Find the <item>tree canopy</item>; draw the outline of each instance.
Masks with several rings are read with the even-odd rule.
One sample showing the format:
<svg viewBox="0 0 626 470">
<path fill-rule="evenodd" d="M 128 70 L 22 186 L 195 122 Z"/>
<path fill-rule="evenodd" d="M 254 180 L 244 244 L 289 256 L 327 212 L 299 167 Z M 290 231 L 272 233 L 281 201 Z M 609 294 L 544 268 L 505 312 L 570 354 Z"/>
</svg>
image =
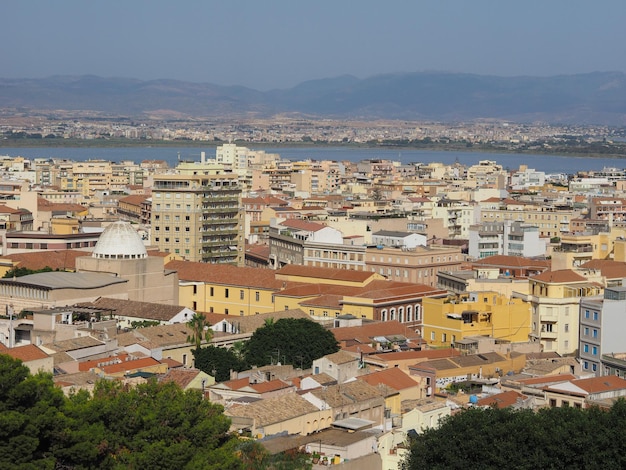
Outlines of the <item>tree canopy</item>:
<svg viewBox="0 0 626 470">
<path fill-rule="evenodd" d="M 620 399 L 608 412 L 595 407 L 583 410 L 574 408 L 544 408 L 535 413 L 531 410 L 487 409 L 474 408 L 446 418 L 438 429 L 429 429 L 410 441 L 410 451 L 402 466 L 402 470 L 433 469 L 462 469 L 470 468 L 493 469 L 509 468 L 522 469 L 551 469 L 590 468 L 617 469 L 626 468 L 626 455 L 623 450 L 623 443 L 620 436 L 626 435 L 626 401 Z"/>
<path fill-rule="evenodd" d="M 0 469 L 126 469 L 130 468 L 155 469 L 241 469 L 242 465 L 237 453 L 240 443 L 237 437 L 228 433 L 230 421 L 223 413 L 223 408 L 204 399 L 199 391 L 183 391 L 173 382 L 158 383 L 154 380 L 129 388 L 116 381 L 98 381 L 92 394 L 82 391 L 67 398 L 54 386 L 51 375 L 42 373 L 32 376 L 21 362 L 0 354 Z"/>
<path fill-rule="evenodd" d="M 210 345 L 193 351 L 195 367 L 212 376 L 219 382 L 230 380 L 230 371 L 241 371 L 248 368 L 247 363 L 243 360 L 237 357 L 236 352 L 229 349 Z"/>
<path fill-rule="evenodd" d="M 334 335 L 320 324 L 305 318 L 284 318 L 274 322 L 268 322 L 262 327 L 256 330 L 246 345 L 245 352 L 246 361 L 251 365 L 261 366 L 274 363 L 292 364 L 303 369 L 310 368 L 313 360 L 338 351 L 339 347 Z"/>
<path fill-rule="evenodd" d="M 213 335 L 213 331 L 210 327 L 210 324 L 203 313 L 195 313 L 191 319 L 187 323 L 188 326 L 193 332 L 188 336 L 187 341 L 195 344 L 195 350 L 199 350 L 203 341 L 210 342 Z"/>
</svg>

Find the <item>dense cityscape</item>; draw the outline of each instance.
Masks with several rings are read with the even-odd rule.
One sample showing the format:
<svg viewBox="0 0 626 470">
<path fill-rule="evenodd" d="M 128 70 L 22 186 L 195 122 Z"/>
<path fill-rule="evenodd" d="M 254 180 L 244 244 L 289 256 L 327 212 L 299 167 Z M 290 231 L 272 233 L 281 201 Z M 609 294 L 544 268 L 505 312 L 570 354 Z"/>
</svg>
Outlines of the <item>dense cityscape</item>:
<svg viewBox="0 0 626 470">
<path fill-rule="evenodd" d="M 280 154 L 242 145 L 245 126 L 230 124 L 202 133 L 215 143 L 214 152 L 203 150 L 195 161 L 117 161 L 30 157 L 26 147 L 21 155 L 0 156 L 1 301 L 7 314 L 0 320 L 0 346 L 4 355 L 21 361 L 31 373 L 49 373 L 51 394 L 62 392 L 72 404 L 79 395 L 114 401 L 120 392 L 115 384 L 155 398 L 165 390 L 197 390 L 201 406 L 218 406 L 199 413 L 219 414 L 222 435 L 245 443 L 225 469 L 259 458 L 267 468 L 287 462 L 294 468 L 356 464 L 370 468 L 415 468 L 418 457 L 407 443 L 417 433 L 433 430 L 466 409 L 526 410 L 609 407 L 626 394 L 626 348 L 621 333 L 626 296 L 626 171 L 618 164 L 600 170 L 550 174 L 524 165 L 511 169 L 487 158 L 475 164 L 407 163 L 381 159 L 353 161 L 285 160 Z M 305 134 L 316 140 L 362 142 L 383 139 L 455 136 L 463 141 L 534 142 L 576 134 L 581 141 L 611 145 L 617 130 L 483 124 L 447 127 L 432 124 L 344 129 L 315 124 Z M 123 138 L 132 139 L 194 139 L 198 132 L 115 124 L 72 123 L 4 129 L 5 134 L 39 133 L 42 140 Z M 160 454 L 120 433 L 119 442 L 91 460 L 70 455 L 75 437 L 62 437 L 52 460 L 80 468 L 108 467 L 114 459 L 131 466 Z M 303 141 L 304 123 L 250 129 L 255 141 Z M 213 458 L 177 449 L 186 458 Z M 89 430 L 94 445 L 103 437 Z M 137 449 L 125 456 L 124 445 Z M 149 413 L 169 414 L 146 406 Z"/>
</svg>

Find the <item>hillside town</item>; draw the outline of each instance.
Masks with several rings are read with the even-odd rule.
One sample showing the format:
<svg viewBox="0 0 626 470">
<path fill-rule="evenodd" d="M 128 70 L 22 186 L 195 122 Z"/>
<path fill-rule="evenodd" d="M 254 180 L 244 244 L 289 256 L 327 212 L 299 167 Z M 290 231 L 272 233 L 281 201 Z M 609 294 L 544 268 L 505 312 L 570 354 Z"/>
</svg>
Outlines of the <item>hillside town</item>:
<svg viewBox="0 0 626 470">
<path fill-rule="evenodd" d="M 66 394 L 92 389 L 99 379 L 120 381 L 131 386 L 154 378 L 201 391 L 205 399 L 222 406 L 234 432 L 257 441 L 273 454 L 297 448 L 311 455 L 313 466 L 340 465 L 347 469 L 396 469 L 408 452 L 407 437 L 437 426 L 441 419 L 473 406 L 521 409 L 610 407 L 619 397 L 626 397 L 626 344 L 622 333 L 626 320 L 626 169 L 612 168 L 571 174 L 547 174 L 524 165 L 508 170 L 492 159 L 472 165 L 433 163 L 405 164 L 389 160 L 333 161 L 287 161 L 277 154 L 225 142 L 210 155 L 203 151 L 198 161 L 179 161 L 175 168 L 160 160 L 124 161 L 50 159 L 0 156 L 0 352 L 22 361 L 33 372 L 46 371 Z M 232 350 L 249 340 L 260 327 L 287 319 L 309 319 L 333 334 L 339 351 L 313 359 L 310 367 L 275 350 L 268 365 L 230 373 L 228 380 L 217 380 L 217 364 L 205 371 L 195 366 L 195 343 Z M 201 341 L 191 325 L 201 315 L 211 333 Z"/>
</svg>

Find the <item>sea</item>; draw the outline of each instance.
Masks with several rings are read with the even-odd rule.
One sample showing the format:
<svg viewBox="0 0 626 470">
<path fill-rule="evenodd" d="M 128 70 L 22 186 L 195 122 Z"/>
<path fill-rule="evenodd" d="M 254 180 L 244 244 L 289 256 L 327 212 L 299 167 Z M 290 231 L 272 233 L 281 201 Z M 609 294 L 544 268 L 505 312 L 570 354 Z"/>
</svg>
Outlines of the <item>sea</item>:
<svg viewBox="0 0 626 470">
<path fill-rule="evenodd" d="M 495 161 L 508 170 L 518 169 L 520 165 L 525 165 L 529 168 L 549 174 L 575 174 L 580 171 L 598 171 L 608 168 L 626 169 L 626 158 L 613 158 L 588 156 L 582 157 L 555 155 L 535 155 L 529 154 L 441 151 L 410 149 L 401 149 L 342 147 L 284 147 L 276 148 L 260 147 L 256 148 L 252 145 L 245 145 L 252 150 L 264 150 L 268 153 L 277 153 L 285 160 L 316 160 L 349 161 L 356 162 L 367 159 L 381 159 L 398 161 L 404 164 L 439 162 L 446 164 L 458 163 L 468 166 L 476 164 L 483 160 Z M 21 156 L 28 159 L 41 158 L 57 158 L 81 161 L 100 159 L 117 162 L 128 160 L 139 163 L 144 160 L 164 160 L 172 167 L 180 161 L 200 161 L 202 151 L 208 160 L 215 157 L 215 147 L 105 147 L 101 148 L 25 147 L 16 148 L 0 147 L 0 156 Z"/>
</svg>

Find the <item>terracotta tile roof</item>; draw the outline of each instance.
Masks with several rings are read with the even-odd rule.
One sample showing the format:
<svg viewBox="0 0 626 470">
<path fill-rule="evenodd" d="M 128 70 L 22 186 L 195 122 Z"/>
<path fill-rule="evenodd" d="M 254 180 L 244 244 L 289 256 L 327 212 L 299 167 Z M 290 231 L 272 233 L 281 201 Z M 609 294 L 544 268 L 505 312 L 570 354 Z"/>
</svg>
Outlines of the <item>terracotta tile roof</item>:
<svg viewBox="0 0 626 470">
<path fill-rule="evenodd" d="M 280 223 L 280 225 L 297 230 L 312 232 L 316 232 L 328 226 L 322 224 L 296 219 L 288 219 Z"/>
<path fill-rule="evenodd" d="M 22 212 L 22 210 L 18 209 L 14 209 L 5 205 L 1 204 L 0 205 L 0 214 L 17 214 Z"/>
<path fill-rule="evenodd" d="M 87 207 L 79 204 L 65 203 L 54 203 L 38 196 L 37 202 L 38 210 L 44 212 L 70 212 L 74 213 L 86 211 L 89 209 Z"/>
<path fill-rule="evenodd" d="M 101 368 L 104 372 L 108 374 L 112 374 L 145 368 L 156 366 L 160 364 L 160 362 L 153 358 L 149 357 L 150 358 L 145 358 L 133 360 L 107 366 Z"/>
<path fill-rule="evenodd" d="M 377 300 L 383 300 L 387 301 L 392 298 L 397 299 L 432 296 L 447 296 L 448 292 L 444 290 L 421 284 L 413 283 L 406 283 L 382 280 L 373 280 L 359 291 L 355 296 Z"/>
<path fill-rule="evenodd" d="M 512 406 L 518 402 L 518 400 L 524 400 L 528 397 L 516 391 L 506 391 L 501 393 L 479 399 L 476 404 L 478 406 L 494 406 L 498 408 L 506 408 Z"/>
<path fill-rule="evenodd" d="M 325 359 L 335 364 L 339 365 L 354 362 L 357 360 L 357 356 L 354 355 L 342 350 L 325 356 L 324 357 Z"/>
<path fill-rule="evenodd" d="M 239 390 L 250 385 L 248 376 L 244 378 L 236 379 L 222 382 L 221 385 L 231 390 Z"/>
<path fill-rule="evenodd" d="M 101 297 L 92 302 L 77 304 L 82 308 L 89 308 L 111 310 L 113 314 L 120 316 L 126 316 L 159 321 L 169 321 L 187 307 L 147 302 L 134 301 L 128 300 Z M 189 318 L 191 320 L 191 313 Z"/>
<path fill-rule="evenodd" d="M 608 279 L 619 279 L 626 278 L 626 263 L 612 260 L 592 260 L 580 266 L 583 269 L 589 269 L 600 270 L 602 276 L 606 277 Z"/>
<path fill-rule="evenodd" d="M 226 285 L 243 286 L 274 290 L 278 290 L 282 287 L 283 282 L 276 279 L 275 275 L 275 271 L 269 269 L 245 267 L 238 267 L 230 265 L 220 264 L 215 264 L 175 260 L 168 262 L 165 266 L 166 269 L 177 271 L 180 281 L 195 281 Z"/>
<path fill-rule="evenodd" d="M 11 348 L 6 348 L 1 351 L 2 354 L 8 355 L 23 362 L 27 362 L 37 360 L 44 359 L 50 356 L 36 346 L 31 344 L 29 345 L 22 346 Z"/>
<path fill-rule="evenodd" d="M 373 372 L 369 374 L 358 377 L 358 380 L 362 380 L 373 386 L 377 386 L 380 384 L 384 384 L 387 386 L 392 388 L 397 391 L 402 391 L 402 390 L 416 387 L 418 383 L 406 373 L 398 368 L 392 368 L 386 369 L 379 371 Z"/>
<path fill-rule="evenodd" d="M 626 389 L 626 379 L 614 375 L 574 380 L 570 382 L 590 394 L 595 393 L 599 393 L 614 390 L 619 390 Z"/>
<path fill-rule="evenodd" d="M 52 343 L 47 343 L 43 345 L 46 349 L 50 349 L 59 352 L 65 352 L 77 350 L 96 346 L 100 346 L 105 343 L 90 336 L 84 336 L 66 340 L 56 341 Z"/>
<path fill-rule="evenodd" d="M 97 359 L 79 362 L 78 367 L 79 371 L 83 371 L 83 372 L 91 370 L 96 367 L 101 367 L 105 365 L 111 365 L 115 363 L 119 363 L 127 361 L 131 359 L 131 355 L 124 353 L 121 354 Z"/>
<path fill-rule="evenodd" d="M 167 365 L 170 371 L 173 369 L 181 368 L 185 365 L 184 364 L 180 362 L 170 358 L 163 358 L 159 361 Z"/>
<path fill-rule="evenodd" d="M 260 394 L 266 393 L 274 391 L 281 390 L 292 387 L 293 386 L 279 379 L 275 379 L 270 381 L 257 383 L 255 384 L 251 384 L 250 387 Z"/>
<path fill-rule="evenodd" d="M 185 369 L 181 368 L 179 369 L 169 370 L 166 374 L 159 378 L 159 382 L 173 382 L 179 385 L 183 390 L 202 372 L 197 369 Z"/>
<path fill-rule="evenodd" d="M 462 355 L 459 351 L 453 348 L 441 348 L 443 349 L 438 349 L 415 351 L 403 351 L 384 353 L 370 356 L 384 362 L 391 362 L 411 360 L 430 360 L 455 357 Z"/>
<path fill-rule="evenodd" d="M 471 264 L 475 266 L 486 266 L 509 267 L 541 269 L 549 269 L 551 265 L 551 260 L 536 260 L 519 256 L 499 255 L 495 255 L 471 262 Z"/>
<path fill-rule="evenodd" d="M 238 326 L 240 333 L 252 333 L 257 329 L 263 326 L 268 318 L 277 321 L 283 318 L 305 318 L 310 319 L 310 316 L 300 309 L 293 309 L 289 310 L 281 310 L 274 312 L 256 315 L 238 316 L 204 312 L 209 322 L 213 325 L 223 320 L 236 324 Z"/>
<path fill-rule="evenodd" d="M 555 375 L 537 377 L 533 377 L 524 379 L 517 380 L 517 382 L 523 385 L 529 385 L 527 386 L 545 384 L 563 382 L 574 380 L 576 379 L 576 376 L 571 374 L 559 374 Z"/>
<path fill-rule="evenodd" d="M 303 307 L 307 307 L 332 308 L 337 310 L 341 308 L 341 302 L 340 302 L 343 298 L 343 296 L 337 295 L 323 295 L 312 299 L 298 303 Z"/>
<path fill-rule="evenodd" d="M 12 261 L 16 266 L 34 270 L 39 270 L 48 267 L 54 270 L 68 270 L 75 271 L 76 258 L 80 257 L 89 256 L 91 252 L 75 250 L 46 250 L 37 252 L 25 253 L 21 253 L 2 256 L 2 259 L 7 259 Z"/>
<path fill-rule="evenodd" d="M 320 295 L 337 295 L 341 296 L 346 295 L 354 295 L 362 288 L 355 286 L 347 286 L 332 284 L 304 283 L 293 283 L 281 290 L 280 294 L 281 296 L 298 297 L 310 297 Z"/>
<path fill-rule="evenodd" d="M 363 381 L 357 380 L 340 384 L 327 386 L 326 389 L 314 389 L 309 392 L 317 398 L 323 401 L 332 407 L 340 407 L 346 405 L 351 405 L 378 398 L 382 399 L 383 395 L 379 389 Z"/>
<path fill-rule="evenodd" d="M 258 257 L 266 260 L 269 259 L 270 251 L 269 245 L 264 245 L 257 244 L 253 245 L 246 245 L 246 255 L 250 255 Z"/>
<path fill-rule="evenodd" d="M 568 283 L 587 282 L 588 280 L 583 276 L 570 269 L 566 269 L 562 270 L 550 271 L 545 271 L 540 274 L 530 278 L 530 279 L 548 283 Z"/>
<path fill-rule="evenodd" d="M 282 275 L 288 276 L 307 277 L 312 277 L 330 280 L 335 280 L 355 282 L 364 282 L 373 277 L 374 277 L 374 273 L 365 271 L 359 271 L 343 269 L 339 269 L 305 266 L 301 266 L 290 264 L 276 271 L 276 276 L 278 277 Z"/>
<path fill-rule="evenodd" d="M 296 418 L 307 414 L 319 412 L 319 409 L 296 393 L 287 393 L 278 397 L 261 400 L 247 405 L 234 406 L 226 410 L 225 415 L 233 417 L 243 417 L 254 418 L 256 427 L 261 427 Z"/>
<path fill-rule="evenodd" d="M 131 205 L 139 206 L 148 199 L 149 199 L 149 196 L 143 195 L 129 195 L 129 196 L 119 199 L 118 203 L 125 203 Z"/>
<path fill-rule="evenodd" d="M 357 344 L 351 346 L 343 347 L 342 350 L 354 354 L 360 354 L 362 353 L 366 355 L 370 355 L 378 351 L 374 348 L 367 344 Z"/>
</svg>

